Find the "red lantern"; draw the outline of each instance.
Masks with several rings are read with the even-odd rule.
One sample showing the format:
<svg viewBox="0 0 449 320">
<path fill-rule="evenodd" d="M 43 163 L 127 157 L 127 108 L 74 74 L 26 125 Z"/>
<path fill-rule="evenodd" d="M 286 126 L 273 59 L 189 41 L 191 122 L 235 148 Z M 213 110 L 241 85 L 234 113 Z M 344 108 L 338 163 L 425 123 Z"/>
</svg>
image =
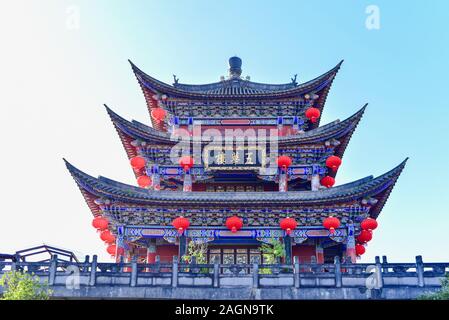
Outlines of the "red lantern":
<svg viewBox="0 0 449 320">
<path fill-rule="evenodd" d="M 362 230 L 358 237 L 357 236 L 357 241 L 361 243 L 365 243 L 371 240 L 372 240 L 372 232 L 368 230 Z"/>
<path fill-rule="evenodd" d="M 316 108 L 310 107 L 312 108 L 308 108 L 305 113 L 306 117 L 313 123 L 316 123 L 318 119 L 320 116 L 320 110 Z"/>
<path fill-rule="evenodd" d="M 282 219 L 280 222 L 280 227 L 285 231 L 287 235 L 290 235 L 293 230 L 297 227 L 297 223 L 295 219 L 289 217 Z"/>
<path fill-rule="evenodd" d="M 227 218 L 226 223 L 226 227 L 233 233 L 235 233 L 242 228 L 243 224 L 243 220 L 236 216 L 232 216 L 232 217 Z"/>
<path fill-rule="evenodd" d="M 112 244 L 107 247 L 107 251 L 111 256 L 115 256 L 116 254 L 117 248 L 115 244 Z"/>
<path fill-rule="evenodd" d="M 140 187 L 145 188 L 151 185 L 152 181 L 150 177 L 145 175 L 144 175 L 137 177 L 137 182 Z"/>
<path fill-rule="evenodd" d="M 363 255 L 364 254 L 366 250 L 364 246 L 360 244 L 356 244 L 355 249 L 356 255 L 359 256 Z"/>
<path fill-rule="evenodd" d="M 105 230 L 101 232 L 100 236 L 101 240 L 105 241 L 107 243 L 114 243 L 115 241 L 116 240 L 114 235 L 108 230 Z"/>
<path fill-rule="evenodd" d="M 188 219 L 182 216 L 179 217 L 174 219 L 172 223 L 173 227 L 177 229 L 179 234 L 182 234 L 190 225 L 190 223 Z"/>
<path fill-rule="evenodd" d="M 130 159 L 130 163 L 132 167 L 133 168 L 137 170 L 144 168 L 146 163 L 145 159 L 139 156 L 137 156 Z"/>
<path fill-rule="evenodd" d="M 361 228 L 364 230 L 375 230 L 377 228 L 378 224 L 376 220 L 372 218 L 369 217 L 365 219 L 361 222 Z"/>
<path fill-rule="evenodd" d="M 194 163 L 194 161 L 192 157 L 190 156 L 184 156 L 179 159 L 179 165 L 186 171 L 193 167 Z"/>
<path fill-rule="evenodd" d="M 277 159 L 277 163 L 280 168 L 284 168 L 285 169 L 289 167 L 292 163 L 292 161 L 290 157 L 286 156 L 279 156 Z"/>
<path fill-rule="evenodd" d="M 100 231 L 106 230 L 108 227 L 108 221 L 106 218 L 99 216 L 98 216 L 93 219 L 92 224 L 93 227 Z"/>
<path fill-rule="evenodd" d="M 324 227 L 329 230 L 332 235 L 339 226 L 340 226 L 340 221 L 339 219 L 335 217 L 329 216 L 328 218 L 324 219 L 323 224 Z"/>
<path fill-rule="evenodd" d="M 327 158 L 326 162 L 326 166 L 330 168 L 334 171 L 336 171 L 338 169 L 342 162 L 341 158 L 340 158 L 336 156 L 331 156 Z"/>
<path fill-rule="evenodd" d="M 151 115 L 153 119 L 159 122 L 160 122 L 165 118 L 166 112 L 163 108 L 157 107 L 159 108 L 155 108 L 151 111 Z"/>
<path fill-rule="evenodd" d="M 326 176 L 324 177 L 320 180 L 320 184 L 326 187 L 327 188 L 328 188 L 332 187 L 335 183 L 335 179 L 332 177 L 330 176 Z"/>
</svg>

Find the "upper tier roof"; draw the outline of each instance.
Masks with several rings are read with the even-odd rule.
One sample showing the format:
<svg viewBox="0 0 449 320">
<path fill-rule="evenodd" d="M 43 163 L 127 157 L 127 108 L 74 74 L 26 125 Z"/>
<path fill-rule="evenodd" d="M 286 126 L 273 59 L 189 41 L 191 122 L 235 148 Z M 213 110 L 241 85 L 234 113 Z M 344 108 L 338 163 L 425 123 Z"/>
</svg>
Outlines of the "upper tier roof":
<svg viewBox="0 0 449 320">
<path fill-rule="evenodd" d="M 172 85 L 167 84 L 152 77 L 140 70 L 136 65 L 129 61 L 138 80 L 142 86 L 162 94 L 167 94 L 178 97 L 191 98 L 240 98 L 244 97 L 251 98 L 271 98 L 275 97 L 279 98 L 297 96 L 312 92 L 316 92 L 329 85 L 332 81 L 339 69 L 343 61 L 332 69 L 320 76 L 310 81 L 301 84 L 297 84 L 294 78 L 292 82 L 283 84 L 270 84 L 254 82 L 240 78 L 240 75 L 232 74 L 228 79 L 218 82 L 206 84 L 184 84 L 176 82 Z"/>
<path fill-rule="evenodd" d="M 330 123 L 300 134 L 289 136 L 280 136 L 278 141 L 279 145 L 300 145 L 318 143 L 334 138 L 348 137 L 344 148 L 349 140 L 349 139 L 362 117 L 367 105 L 366 103 L 360 110 L 350 117 L 342 121 L 336 120 Z M 140 139 L 150 143 L 156 143 L 174 145 L 178 142 L 170 137 L 169 133 L 159 131 L 151 127 L 137 121 L 129 121 L 118 115 L 105 105 L 107 111 L 123 142 L 123 134 L 133 139 Z M 210 141 L 204 141 L 205 145 Z"/>
<path fill-rule="evenodd" d="M 327 189 L 316 191 L 263 192 L 184 192 L 162 191 L 152 191 L 122 183 L 103 177 L 95 178 L 79 170 L 65 160 L 66 166 L 79 187 L 94 214 L 99 210 L 93 202 L 94 198 L 104 198 L 118 201 L 122 203 L 131 203 L 143 205 L 156 205 L 160 204 L 181 205 L 230 205 L 245 206 L 257 204 L 262 205 L 280 205 L 313 206 L 328 205 L 340 202 L 349 203 L 369 197 L 377 197 L 378 201 L 369 212 L 372 217 L 377 217 L 386 201 L 393 187 L 404 167 L 407 159 L 390 171 L 376 178 L 370 176 L 350 183 Z"/>
</svg>

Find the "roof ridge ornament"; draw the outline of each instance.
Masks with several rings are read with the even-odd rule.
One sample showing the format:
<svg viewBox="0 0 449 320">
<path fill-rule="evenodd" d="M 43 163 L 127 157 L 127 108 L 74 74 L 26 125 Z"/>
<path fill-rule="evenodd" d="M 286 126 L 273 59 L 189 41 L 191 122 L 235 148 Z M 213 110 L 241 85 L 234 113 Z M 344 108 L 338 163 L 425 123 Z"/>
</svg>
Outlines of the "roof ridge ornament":
<svg viewBox="0 0 449 320">
<path fill-rule="evenodd" d="M 297 74 L 295 74 L 291 79 L 292 84 L 295 86 L 299 85 L 298 84 L 296 80 L 297 80 Z"/>
<path fill-rule="evenodd" d="M 232 56 L 234 57 L 230 57 L 228 61 L 229 65 L 229 78 L 231 79 L 236 78 L 240 78 L 242 71 L 241 67 L 242 65 L 242 59 L 236 56 Z"/>
</svg>

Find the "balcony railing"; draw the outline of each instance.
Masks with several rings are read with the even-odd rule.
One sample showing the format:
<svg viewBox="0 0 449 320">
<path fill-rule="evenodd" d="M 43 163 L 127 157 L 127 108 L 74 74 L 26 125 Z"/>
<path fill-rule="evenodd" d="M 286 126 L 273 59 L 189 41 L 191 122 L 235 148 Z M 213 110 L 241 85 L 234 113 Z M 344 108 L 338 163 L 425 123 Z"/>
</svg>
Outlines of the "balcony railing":
<svg viewBox="0 0 449 320">
<path fill-rule="evenodd" d="M 293 288 L 310 287 L 361 287 L 378 289 L 384 287 L 400 286 L 431 287 L 438 287 L 443 276 L 449 272 L 449 263 L 424 263 L 419 255 L 414 263 L 388 263 L 385 257 L 382 262 L 378 256 L 373 264 L 361 263 L 355 264 L 341 263 L 339 258 L 335 257 L 334 264 L 299 263 L 295 258 L 294 264 L 225 264 L 215 263 L 201 264 L 193 263 L 189 264 L 179 263 L 175 256 L 172 263 L 161 263 L 157 257 L 156 262 L 151 264 L 133 262 L 125 263 L 101 263 L 97 261 L 97 257 L 93 256 L 92 262 L 87 256 L 84 262 L 60 262 L 55 254 L 49 262 L 26 262 L 0 261 L 0 274 L 13 270 L 33 273 L 43 281 L 47 281 L 50 286 L 63 286 L 71 282 L 77 283 L 81 286 L 94 286 L 101 285 L 137 287 L 142 286 L 181 287 L 208 287 L 217 288 L 248 287 L 253 288 L 276 287 L 289 287 Z"/>
</svg>

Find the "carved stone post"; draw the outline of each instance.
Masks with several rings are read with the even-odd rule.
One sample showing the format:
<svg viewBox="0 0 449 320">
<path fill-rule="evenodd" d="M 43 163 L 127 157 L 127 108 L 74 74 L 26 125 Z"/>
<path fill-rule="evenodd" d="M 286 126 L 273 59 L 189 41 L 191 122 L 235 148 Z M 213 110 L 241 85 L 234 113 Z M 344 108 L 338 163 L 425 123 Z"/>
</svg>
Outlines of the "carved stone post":
<svg viewBox="0 0 449 320">
<path fill-rule="evenodd" d="M 339 255 L 334 257 L 335 275 L 335 285 L 337 288 L 341 288 L 342 286 L 342 278 L 341 263 Z"/>
<path fill-rule="evenodd" d="M 130 281 L 130 285 L 131 287 L 135 287 L 137 285 L 138 275 L 138 271 L 137 258 L 135 257 L 133 257 L 131 263 L 131 270 Z"/>
<path fill-rule="evenodd" d="M 51 287 L 52 286 L 56 283 L 55 282 L 57 268 L 57 264 L 58 256 L 56 255 L 52 255 L 50 262 L 49 274 L 48 283 Z"/>
<path fill-rule="evenodd" d="M 254 288 L 258 288 L 259 286 L 259 266 L 257 262 L 255 263 L 253 263 L 252 273 L 253 277 L 253 282 L 252 287 Z"/>
<path fill-rule="evenodd" d="M 98 258 L 97 255 L 93 255 L 90 271 L 89 282 L 89 286 L 95 286 L 96 284 L 96 280 L 97 262 Z"/>
<path fill-rule="evenodd" d="M 377 284 L 376 289 L 378 289 L 382 288 L 384 284 L 383 281 L 383 273 L 381 261 L 379 256 L 377 256 L 375 257 L 376 269 L 376 277 L 377 275 L 376 282 Z"/>
<path fill-rule="evenodd" d="M 385 273 L 388 273 L 388 270 L 387 263 L 388 265 L 387 256 L 382 256 L 382 263 L 383 269 L 381 270 Z"/>
<path fill-rule="evenodd" d="M 173 256 L 172 273 L 172 287 L 174 287 L 174 288 L 178 286 L 178 258 L 177 256 Z"/>
<path fill-rule="evenodd" d="M 300 271 L 299 258 L 298 256 L 294 256 L 294 284 L 295 288 L 299 288 L 300 286 Z"/>
<path fill-rule="evenodd" d="M 424 267 L 423 263 L 422 256 L 416 256 L 416 270 L 418 282 L 418 286 L 420 287 L 424 287 L 425 283 L 424 282 Z"/>
<path fill-rule="evenodd" d="M 214 273 L 213 286 L 216 288 L 220 287 L 219 286 L 219 258 L 220 257 L 216 256 L 214 262 Z"/>
</svg>

